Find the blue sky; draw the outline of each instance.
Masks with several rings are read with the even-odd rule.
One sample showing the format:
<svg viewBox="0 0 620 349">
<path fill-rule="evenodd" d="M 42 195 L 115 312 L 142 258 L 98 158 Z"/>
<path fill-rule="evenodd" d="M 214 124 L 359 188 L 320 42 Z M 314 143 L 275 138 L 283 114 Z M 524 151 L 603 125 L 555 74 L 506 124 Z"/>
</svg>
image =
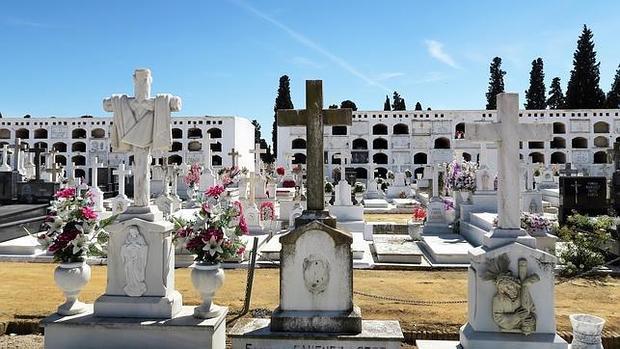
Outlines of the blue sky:
<svg viewBox="0 0 620 349">
<path fill-rule="evenodd" d="M 169 92 L 183 97 L 183 115 L 237 115 L 260 120 L 264 128 L 270 129 L 278 80 L 281 74 L 290 75 L 293 100 L 296 107 L 304 107 L 304 79 L 323 79 L 325 106 L 348 98 L 354 100 L 360 109 L 381 109 L 386 94 L 398 90 L 412 109 L 416 101 L 435 109 L 479 109 L 484 107 L 490 59 L 497 55 L 504 59 L 507 90 L 522 93 L 527 87 L 531 61 L 540 55 L 544 59 L 547 87 L 553 76 L 560 76 L 565 89 L 578 36 L 584 23 L 592 28 L 601 65 L 601 87 L 607 91 L 620 60 L 620 48 L 618 44 L 620 1 L 377 1 L 361 0 L 339 1 L 283 1 L 214 0 L 210 1 L 99 1 L 15 1 L 3 3 L 0 13 L 0 110 L 4 116 L 52 116 L 105 115 L 101 108 L 101 99 L 113 93 L 132 92 L 131 73 L 136 67 L 149 67 L 153 72 L 153 92 Z"/>
</svg>

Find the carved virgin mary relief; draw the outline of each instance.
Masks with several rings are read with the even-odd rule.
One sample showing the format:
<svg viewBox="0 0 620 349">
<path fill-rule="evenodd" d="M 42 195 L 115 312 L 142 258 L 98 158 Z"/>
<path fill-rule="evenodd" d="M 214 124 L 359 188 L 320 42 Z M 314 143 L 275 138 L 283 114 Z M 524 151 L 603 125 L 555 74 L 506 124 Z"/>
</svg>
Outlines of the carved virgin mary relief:
<svg viewBox="0 0 620 349">
<path fill-rule="evenodd" d="M 127 295 L 133 297 L 138 297 L 143 295 L 146 291 L 146 285 L 145 281 L 146 267 L 148 248 L 144 238 L 141 234 L 136 226 L 130 226 L 128 229 L 128 234 L 125 242 L 121 248 L 121 258 L 124 268 L 126 284 L 124 290 Z"/>
</svg>

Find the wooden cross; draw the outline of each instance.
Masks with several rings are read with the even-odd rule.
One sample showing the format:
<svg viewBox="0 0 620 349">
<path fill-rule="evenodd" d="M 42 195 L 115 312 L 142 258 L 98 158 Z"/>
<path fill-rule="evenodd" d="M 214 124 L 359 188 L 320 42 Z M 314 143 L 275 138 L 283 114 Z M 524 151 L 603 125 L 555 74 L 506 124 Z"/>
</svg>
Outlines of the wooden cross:
<svg viewBox="0 0 620 349">
<path fill-rule="evenodd" d="M 234 146 L 228 154 L 232 159 L 232 167 L 236 167 L 238 166 L 237 162 L 239 157 L 241 157 L 240 153 L 237 150 L 236 152 Z"/>
<path fill-rule="evenodd" d="M 520 140 L 528 141 L 532 140 L 541 141 L 552 140 L 552 124 L 519 124 L 519 108 L 518 93 L 499 93 L 497 97 L 497 122 L 484 124 L 476 123 L 466 123 L 465 128 L 465 139 L 476 142 L 493 142 L 497 144 L 498 182 L 498 229 L 503 230 L 515 230 L 514 236 L 522 235 L 520 228 L 520 209 L 518 204 L 520 199 L 519 166 L 519 144 Z"/>
<path fill-rule="evenodd" d="M 324 211 L 324 192 L 323 188 L 324 168 L 324 149 L 323 144 L 324 126 L 345 125 L 352 125 L 352 113 L 351 109 L 323 109 L 323 101 L 322 80 L 306 80 L 306 109 L 302 110 L 277 110 L 277 123 L 279 127 L 306 126 L 306 140 L 308 145 L 307 150 L 307 183 L 308 190 L 307 197 L 307 205 L 308 211 Z"/>
<path fill-rule="evenodd" d="M 570 162 L 565 164 L 565 168 L 559 171 L 560 174 L 569 177 L 573 174 L 577 175 L 579 171 L 576 169 L 572 169 L 572 165 Z"/>
</svg>

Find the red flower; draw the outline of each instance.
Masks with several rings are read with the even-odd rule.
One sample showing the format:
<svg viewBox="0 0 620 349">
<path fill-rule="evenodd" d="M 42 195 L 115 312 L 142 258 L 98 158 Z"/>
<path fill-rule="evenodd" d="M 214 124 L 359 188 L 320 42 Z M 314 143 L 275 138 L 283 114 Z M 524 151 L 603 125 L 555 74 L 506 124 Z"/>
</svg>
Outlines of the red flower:
<svg viewBox="0 0 620 349">
<path fill-rule="evenodd" d="M 245 246 L 240 247 L 237 251 L 237 255 L 241 256 L 242 255 L 244 254 L 246 249 Z"/>
<path fill-rule="evenodd" d="M 56 192 L 55 195 L 56 198 L 64 198 L 66 199 L 74 197 L 76 194 L 76 189 L 73 187 L 67 187 L 69 188 L 62 189 Z"/>
<path fill-rule="evenodd" d="M 283 166 L 279 166 L 278 168 L 277 166 L 276 172 L 279 176 L 283 176 L 285 173 L 285 168 Z"/>
<path fill-rule="evenodd" d="M 241 231 L 243 234 L 247 234 L 249 233 L 249 229 L 246 221 L 244 216 L 241 216 L 239 223 L 239 227 Z"/>
<path fill-rule="evenodd" d="M 84 218 L 85 219 L 89 220 L 93 220 L 97 219 L 97 213 L 90 207 L 84 207 L 81 209 L 81 213 Z"/>
<path fill-rule="evenodd" d="M 210 187 L 209 187 L 206 192 L 207 196 L 212 197 L 219 197 L 225 190 L 224 186 L 220 185 L 214 185 Z"/>
</svg>

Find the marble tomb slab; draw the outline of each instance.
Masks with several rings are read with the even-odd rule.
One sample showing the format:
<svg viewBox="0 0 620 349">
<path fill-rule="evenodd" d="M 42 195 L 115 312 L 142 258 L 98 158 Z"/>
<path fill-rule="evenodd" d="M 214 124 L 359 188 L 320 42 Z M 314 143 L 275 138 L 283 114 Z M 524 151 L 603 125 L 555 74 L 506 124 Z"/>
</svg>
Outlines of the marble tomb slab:
<svg viewBox="0 0 620 349">
<path fill-rule="evenodd" d="M 423 253 L 418 246 L 416 242 L 412 240 L 409 236 L 401 235 L 378 235 L 374 237 L 373 247 L 377 257 L 378 262 L 383 263 L 396 263 L 419 264 L 422 262 Z"/>
<path fill-rule="evenodd" d="M 430 255 L 430 259 L 433 264 L 469 264 L 469 251 L 474 248 L 462 235 L 456 234 L 441 234 L 437 235 L 423 235 L 421 244 L 424 249 Z"/>
</svg>

